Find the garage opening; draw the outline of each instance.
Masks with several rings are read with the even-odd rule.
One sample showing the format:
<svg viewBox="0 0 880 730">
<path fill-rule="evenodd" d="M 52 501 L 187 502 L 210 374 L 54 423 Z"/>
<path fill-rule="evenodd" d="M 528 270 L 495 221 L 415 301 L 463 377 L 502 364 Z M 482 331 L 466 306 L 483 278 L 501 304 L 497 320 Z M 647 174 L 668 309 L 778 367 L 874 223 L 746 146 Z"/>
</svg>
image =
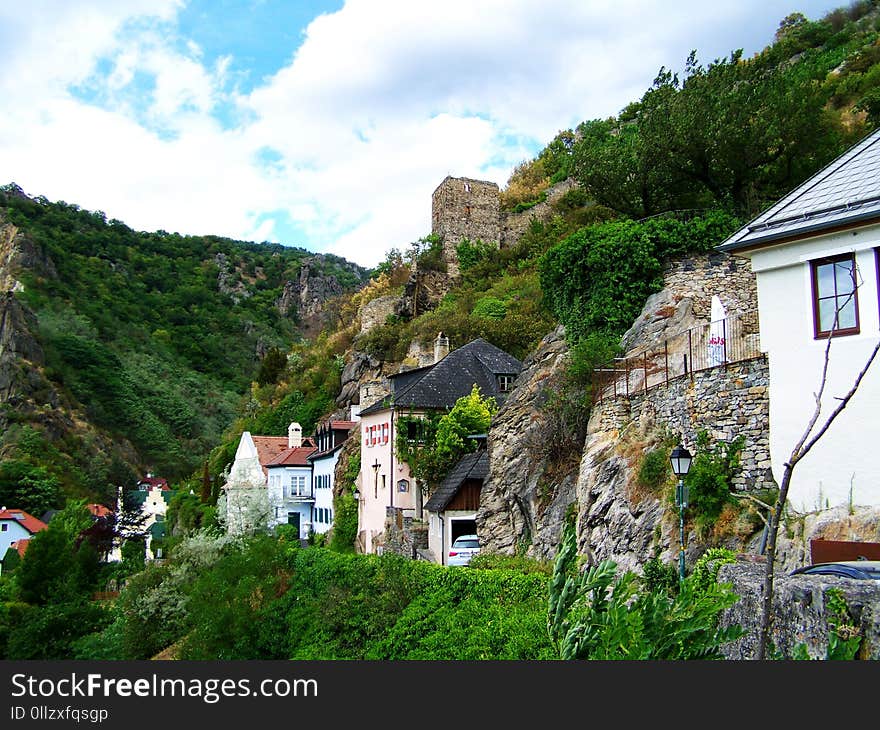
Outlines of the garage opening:
<svg viewBox="0 0 880 730">
<path fill-rule="evenodd" d="M 456 519 L 451 521 L 450 528 L 450 545 L 458 537 L 462 535 L 476 534 L 476 523 L 475 519 Z"/>
</svg>

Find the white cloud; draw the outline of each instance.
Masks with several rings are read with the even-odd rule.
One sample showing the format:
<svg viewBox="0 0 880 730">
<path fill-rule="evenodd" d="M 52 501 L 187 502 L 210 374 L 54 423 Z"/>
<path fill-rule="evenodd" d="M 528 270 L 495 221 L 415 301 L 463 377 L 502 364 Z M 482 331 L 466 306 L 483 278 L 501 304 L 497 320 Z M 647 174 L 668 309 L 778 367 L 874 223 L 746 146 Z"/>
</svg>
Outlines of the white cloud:
<svg viewBox="0 0 880 730">
<path fill-rule="evenodd" d="M 0 119 L 0 182 L 17 181 L 26 191 L 104 211 L 134 227 L 265 240 L 284 235 L 270 214 L 284 210 L 309 238 L 282 242 L 335 253 L 368 266 L 379 262 L 390 247 L 402 248 L 430 230 L 430 193 L 447 174 L 480 177 L 504 184 L 512 168 L 563 129 L 586 119 L 611 115 L 642 95 L 661 66 L 680 68 L 692 47 L 707 61 L 744 45 L 749 53 L 768 43 L 781 17 L 796 9 L 818 16 L 824 11 L 817 1 L 769 4 L 751 0 L 725 3 L 556 0 L 452 0 L 432 4 L 398 0 L 349 0 L 341 11 L 316 18 L 307 28 L 299 48 L 279 51 L 290 62 L 246 96 L 233 89 L 229 55 L 209 65 L 198 43 L 173 31 L 179 0 L 94 0 L 74 3 L 42 1 L 0 12 L 0 43 L 5 61 L 0 86 L 6 112 Z M 262 154 L 267 148 L 279 156 L 268 164 Z"/>
</svg>

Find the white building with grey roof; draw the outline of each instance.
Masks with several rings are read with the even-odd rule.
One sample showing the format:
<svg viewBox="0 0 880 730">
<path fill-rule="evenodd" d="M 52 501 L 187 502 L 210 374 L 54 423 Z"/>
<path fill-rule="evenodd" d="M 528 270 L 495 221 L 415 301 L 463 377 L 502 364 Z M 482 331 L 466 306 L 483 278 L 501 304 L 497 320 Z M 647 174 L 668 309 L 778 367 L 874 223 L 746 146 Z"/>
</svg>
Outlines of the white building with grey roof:
<svg viewBox="0 0 880 730">
<path fill-rule="evenodd" d="M 806 430 L 816 403 L 828 350 L 827 381 L 821 395 L 821 412 L 814 434 L 852 386 L 880 340 L 880 133 L 877 129 L 728 238 L 718 248 L 731 254 L 749 258 L 757 279 L 761 348 L 769 356 L 770 446 L 773 476 L 780 483 L 786 462 Z M 800 513 L 843 505 L 880 506 L 880 460 L 877 455 L 880 433 L 880 363 L 874 361 L 847 407 L 794 470 L 788 503 Z"/>
<path fill-rule="evenodd" d="M 361 467 L 359 482 L 358 549 L 367 553 L 381 552 L 385 530 L 385 521 L 391 507 L 403 515 L 423 519 L 424 485 L 416 484 L 406 463 L 399 459 L 394 448 L 400 417 L 419 417 L 431 412 L 445 412 L 451 409 L 459 398 L 468 395 L 476 383 L 483 397 L 492 396 L 500 406 L 522 368 L 520 361 L 482 338 L 478 338 L 445 354 L 445 347 L 434 347 L 439 358 L 431 365 L 402 372 L 391 376 L 391 394 L 360 410 L 361 432 Z M 438 340 L 446 339 L 440 333 Z"/>
</svg>

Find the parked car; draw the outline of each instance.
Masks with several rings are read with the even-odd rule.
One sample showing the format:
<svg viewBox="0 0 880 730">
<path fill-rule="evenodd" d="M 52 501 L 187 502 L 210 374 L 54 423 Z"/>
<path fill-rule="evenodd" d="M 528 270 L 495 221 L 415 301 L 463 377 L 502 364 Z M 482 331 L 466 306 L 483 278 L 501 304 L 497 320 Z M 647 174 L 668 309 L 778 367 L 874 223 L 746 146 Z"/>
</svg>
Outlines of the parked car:
<svg viewBox="0 0 880 730">
<path fill-rule="evenodd" d="M 815 564 L 796 569 L 789 575 L 826 575 L 846 577 L 857 579 L 880 580 L 880 561 L 866 560 L 854 560 L 852 561 L 843 561 Z"/>
<path fill-rule="evenodd" d="M 468 565 L 472 557 L 481 551 L 478 537 L 474 534 L 460 536 L 454 540 L 448 555 L 448 566 L 464 566 Z"/>
</svg>

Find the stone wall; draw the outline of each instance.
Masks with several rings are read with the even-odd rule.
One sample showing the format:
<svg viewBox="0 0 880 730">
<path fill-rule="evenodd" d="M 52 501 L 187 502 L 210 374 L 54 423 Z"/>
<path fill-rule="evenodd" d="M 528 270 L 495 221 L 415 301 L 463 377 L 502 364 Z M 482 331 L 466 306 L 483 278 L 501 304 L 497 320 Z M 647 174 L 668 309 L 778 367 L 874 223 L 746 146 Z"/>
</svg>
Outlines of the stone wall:
<svg viewBox="0 0 880 730">
<path fill-rule="evenodd" d="M 455 246 L 464 239 L 497 244 L 500 240 L 500 193 L 498 185 L 492 182 L 447 176 L 432 193 L 432 233 L 442 239 L 449 275 L 455 277 L 458 272 Z"/>
<path fill-rule="evenodd" d="M 720 252 L 709 253 L 675 260 L 666 266 L 663 289 L 648 298 L 639 316 L 622 338 L 623 349 L 628 354 L 647 348 L 661 347 L 664 340 L 670 339 L 670 353 L 679 351 L 683 345 L 676 343 L 675 336 L 695 326 L 710 324 L 712 295 L 718 295 L 728 317 L 737 316 L 741 321 L 744 335 L 758 333 L 758 312 L 756 279 L 749 262 Z"/>
<path fill-rule="evenodd" d="M 645 431 L 656 425 L 679 435 L 684 445 L 694 452 L 697 432 L 706 429 L 714 440 L 730 441 L 741 435 L 746 439 L 741 456 L 741 469 L 732 482 L 737 490 L 763 489 L 773 485 L 769 451 L 769 405 L 768 390 L 769 372 L 766 357 L 762 357 L 704 371 L 670 381 L 669 385 L 651 388 L 645 393 L 609 399 L 594 407 L 590 423 L 590 432 L 619 430 L 632 421 Z"/>
<path fill-rule="evenodd" d="M 526 210 L 518 212 L 507 211 L 501 214 L 501 231 L 500 244 L 502 248 L 510 248 L 516 245 L 521 237 L 527 230 L 532 220 L 545 221 L 550 219 L 554 212 L 553 206 L 555 202 L 578 184 L 572 179 L 567 179 L 551 187 L 547 191 L 546 200 Z"/>
<path fill-rule="evenodd" d="M 399 554 L 412 559 L 416 559 L 418 551 L 426 551 L 428 547 L 428 527 L 426 523 L 404 514 L 404 510 L 396 507 L 386 507 L 385 535 L 383 552 Z"/>
<path fill-rule="evenodd" d="M 793 650 L 801 643 L 805 644 L 812 659 L 825 658 L 828 641 L 828 595 L 831 588 L 843 591 L 849 611 L 851 623 L 858 627 L 863 639 L 858 659 L 880 659 L 880 581 L 842 579 L 828 576 L 793 576 L 777 571 L 774 578 L 771 639 L 777 650 L 785 657 L 790 657 Z M 723 652 L 727 659 L 740 660 L 756 658 L 762 610 L 762 584 L 767 564 L 754 560 L 740 560 L 734 564 L 721 565 L 718 576 L 719 582 L 729 582 L 740 599 L 736 604 L 722 613 L 721 626 L 739 625 L 747 632 L 739 640 L 724 647 Z"/>
</svg>

